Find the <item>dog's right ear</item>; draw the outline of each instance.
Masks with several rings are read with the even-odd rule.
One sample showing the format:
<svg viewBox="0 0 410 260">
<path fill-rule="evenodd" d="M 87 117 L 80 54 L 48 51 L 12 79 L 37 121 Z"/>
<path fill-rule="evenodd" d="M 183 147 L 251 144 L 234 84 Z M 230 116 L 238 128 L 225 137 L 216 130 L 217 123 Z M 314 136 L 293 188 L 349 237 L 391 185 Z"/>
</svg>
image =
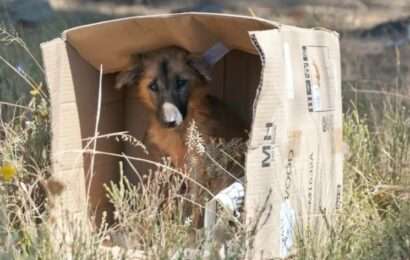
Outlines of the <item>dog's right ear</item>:
<svg viewBox="0 0 410 260">
<path fill-rule="evenodd" d="M 203 79 L 208 82 L 211 81 L 212 77 L 211 76 L 211 67 L 202 57 L 198 57 L 191 55 L 188 58 L 187 64 L 198 73 L 202 78 Z"/>
<path fill-rule="evenodd" d="M 116 79 L 115 88 L 117 89 L 121 89 L 124 87 L 132 86 L 136 84 L 139 80 L 143 72 L 142 59 L 142 55 L 137 55 L 139 56 L 134 56 L 135 65 L 133 66 L 129 69 L 125 71 L 120 72 L 117 76 Z"/>
</svg>

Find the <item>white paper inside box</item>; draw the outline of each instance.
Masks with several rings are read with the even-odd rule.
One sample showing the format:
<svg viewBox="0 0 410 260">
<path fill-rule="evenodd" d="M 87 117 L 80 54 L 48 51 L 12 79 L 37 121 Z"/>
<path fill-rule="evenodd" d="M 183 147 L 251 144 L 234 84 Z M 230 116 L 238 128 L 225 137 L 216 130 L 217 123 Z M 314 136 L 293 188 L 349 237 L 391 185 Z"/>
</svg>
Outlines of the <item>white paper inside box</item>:
<svg viewBox="0 0 410 260">
<path fill-rule="evenodd" d="M 340 80 L 340 63 L 338 37 L 332 32 L 279 25 L 273 22 L 256 18 L 228 15 L 188 13 L 184 14 L 134 17 L 78 27 L 65 31 L 62 37 L 43 44 L 42 48 L 51 100 L 52 122 L 52 156 L 53 176 L 64 183 L 66 188 L 57 201 L 56 211 L 67 211 L 71 214 L 90 215 L 96 214 L 97 221 L 105 210 L 110 217 L 113 210 L 105 195 L 103 184 L 119 178 L 119 157 L 97 154 L 93 163 L 90 154 L 80 152 L 91 148 L 89 140 L 95 133 L 98 103 L 99 69 L 103 67 L 101 105 L 98 129 L 99 135 L 126 131 L 139 140 L 143 139 L 147 125 L 146 113 L 130 90 L 118 91 L 113 88 L 116 73 L 130 66 L 132 54 L 170 46 L 177 46 L 200 55 L 219 41 L 232 50 L 213 67 L 210 89 L 212 95 L 221 100 L 245 122 L 250 133 L 246 162 L 246 196 L 245 209 L 247 222 L 250 226 L 258 218 L 268 218 L 257 230 L 253 248 L 249 253 L 256 257 L 262 253 L 264 257 L 285 256 L 292 246 L 296 223 L 303 222 L 322 228 L 317 216 L 325 209 L 326 214 L 332 215 L 339 204 L 342 181 L 342 157 L 341 150 L 342 126 Z M 127 143 L 118 142 L 113 138 L 102 138 L 97 141 L 96 151 L 114 154 L 125 154 L 136 157 L 145 157 L 141 150 Z M 93 164 L 94 176 L 91 184 L 90 205 L 86 205 L 87 177 Z M 135 164 L 137 168 L 143 171 L 145 165 Z M 132 181 L 137 182 L 135 177 L 129 176 Z"/>
</svg>

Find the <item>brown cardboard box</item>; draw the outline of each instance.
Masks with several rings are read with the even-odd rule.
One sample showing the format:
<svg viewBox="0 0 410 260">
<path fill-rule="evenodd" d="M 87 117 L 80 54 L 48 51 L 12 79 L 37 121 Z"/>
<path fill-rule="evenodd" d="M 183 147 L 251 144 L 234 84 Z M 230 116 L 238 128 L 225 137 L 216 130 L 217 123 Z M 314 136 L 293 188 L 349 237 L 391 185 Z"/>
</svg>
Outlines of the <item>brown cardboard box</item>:
<svg viewBox="0 0 410 260">
<path fill-rule="evenodd" d="M 119 179 L 118 163 L 121 157 L 98 154 L 94 157 L 81 151 L 95 148 L 89 138 L 95 136 L 97 120 L 99 135 L 122 131 L 126 131 L 142 141 L 146 122 L 143 109 L 128 92 L 114 90 L 113 85 L 116 73 L 130 65 L 131 54 L 173 45 L 182 47 L 193 53 L 201 54 L 218 42 L 233 50 L 214 66 L 211 92 L 230 106 L 247 123 L 251 131 L 246 163 L 246 209 L 247 222 L 250 226 L 261 218 L 249 256 L 256 259 L 287 255 L 294 241 L 295 223 L 310 223 L 319 233 L 322 227 L 318 220 L 321 211 L 331 216 L 340 203 L 342 179 L 342 124 L 339 45 L 337 33 L 319 29 L 305 29 L 288 26 L 257 18 L 229 15 L 188 13 L 183 14 L 134 17 L 78 27 L 65 31 L 61 37 L 41 45 L 51 95 L 52 117 L 52 155 L 53 175 L 64 183 L 66 188 L 57 201 L 54 215 L 69 214 L 84 217 L 88 214 L 96 214 L 98 220 L 104 210 L 110 211 L 110 205 L 106 199 L 102 185 L 108 181 Z M 121 155 L 121 153 L 137 157 L 145 156 L 139 149 L 116 141 L 112 138 L 100 138 L 96 143 L 96 150 Z M 89 199 L 91 207 L 87 208 L 87 178 L 91 173 L 94 168 Z M 101 67 L 103 72 L 101 89 L 99 87 Z M 100 89 L 101 107 L 97 115 Z"/>
</svg>

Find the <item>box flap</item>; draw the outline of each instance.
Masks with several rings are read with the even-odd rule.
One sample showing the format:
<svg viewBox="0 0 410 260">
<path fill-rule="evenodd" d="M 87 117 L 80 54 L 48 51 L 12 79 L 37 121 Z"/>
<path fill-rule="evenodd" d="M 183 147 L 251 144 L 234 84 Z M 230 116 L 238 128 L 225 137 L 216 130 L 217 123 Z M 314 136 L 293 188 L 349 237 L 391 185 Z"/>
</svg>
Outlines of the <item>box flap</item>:
<svg viewBox="0 0 410 260">
<path fill-rule="evenodd" d="M 315 237 L 319 240 L 325 237 L 324 216 L 330 222 L 334 217 L 335 209 L 339 208 L 342 189 L 342 167 L 343 155 L 341 150 L 342 136 L 342 119 L 340 54 L 338 38 L 336 34 L 322 30 L 313 30 L 282 26 L 280 30 L 269 30 L 251 33 L 252 39 L 261 56 L 262 64 L 262 72 L 259 93 L 255 101 L 254 116 L 246 163 L 247 183 L 246 203 L 247 221 L 249 229 L 258 226 L 249 255 L 252 259 L 282 257 L 289 256 L 296 243 L 297 235 L 301 235 L 309 228 L 315 232 Z"/>
<path fill-rule="evenodd" d="M 258 18 L 242 16 L 214 14 L 192 13 L 174 14 L 134 17 L 109 21 L 73 28 L 65 31 L 62 36 L 79 52 L 82 57 L 96 68 L 103 64 L 105 73 L 114 72 L 124 69 L 129 66 L 131 55 L 137 52 L 142 52 L 173 45 L 184 48 L 193 53 L 202 53 L 217 42 L 221 42 L 231 49 L 238 49 L 252 54 L 256 52 L 248 36 L 248 32 L 277 28 L 278 24 Z"/>
</svg>

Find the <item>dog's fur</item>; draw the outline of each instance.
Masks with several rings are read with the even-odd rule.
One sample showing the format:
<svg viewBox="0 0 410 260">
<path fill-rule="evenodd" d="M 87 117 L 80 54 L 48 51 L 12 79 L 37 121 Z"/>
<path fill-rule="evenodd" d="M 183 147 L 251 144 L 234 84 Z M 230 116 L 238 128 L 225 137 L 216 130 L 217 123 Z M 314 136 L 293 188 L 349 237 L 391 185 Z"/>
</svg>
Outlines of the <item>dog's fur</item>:
<svg viewBox="0 0 410 260">
<path fill-rule="evenodd" d="M 120 73 L 117 77 L 116 87 L 121 88 L 125 86 L 136 87 L 137 97 L 148 108 L 150 122 L 147 131 L 147 142 L 162 155 L 169 156 L 173 165 L 178 168 L 183 169 L 186 162 L 187 152 L 186 137 L 188 127 L 194 120 L 206 143 L 212 136 L 229 140 L 235 137 L 245 138 L 245 128 L 241 121 L 236 117 L 220 102 L 216 98 L 209 96 L 208 83 L 211 78 L 210 68 L 198 58 L 191 55 L 185 50 L 174 47 L 170 47 L 135 56 L 135 65 L 128 70 Z M 227 181 L 221 181 L 220 187 L 210 189 L 215 193 L 225 186 Z M 197 177 L 201 183 L 205 182 Z"/>
</svg>

